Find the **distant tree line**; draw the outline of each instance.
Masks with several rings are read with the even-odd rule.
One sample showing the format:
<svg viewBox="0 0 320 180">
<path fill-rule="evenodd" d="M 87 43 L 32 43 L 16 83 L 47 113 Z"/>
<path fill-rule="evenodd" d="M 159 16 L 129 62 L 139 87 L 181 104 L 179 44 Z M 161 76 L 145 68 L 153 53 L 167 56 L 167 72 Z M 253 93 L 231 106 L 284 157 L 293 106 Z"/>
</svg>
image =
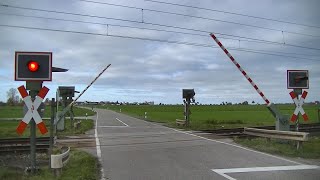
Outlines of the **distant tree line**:
<svg viewBox="0 0 320 180">
<path fill-rule="evenodd" d="M 17 89 L 13 88 L 10 88 L 7 92 L 7 105 L 13 106 L 17 105 L 21 105 L 23 102 L 21 98 L 19 97 Z"/>
<path fill-rule="evenodd" d="M 15 106 L 19 105 L 23 105 L 23 101 L 20 97 L 16 88 L 10 88 L 7 92 L 7 102 L 1 102 L 0 100 L 0 106 L 6 105 Z M 110 101 L 102 101 L 98 102 L 94 102 L 95 104 L 106 105 L 154 105 L 156 104 L 152 101 L 146 101 L 141 103 L 137 102 L 128 102 Z M 234 103 L 225 101 L 219 104 L 203 104 L 198 102 L 191 104 L 194 105 L 249 105 L 249 103 L 248 101 L 244 101 L 239 103 Z M 317 101 L 313 102 L 308 102 L 304 104 L 311 104 L 309 105 L 316 104 L 320 105 L 320 101 Z M 51 101 L 49 98 L 46 98 L 44 102 L 47 105 L 49 105 Z M 85 102 L 77 102 L 78 104 L 82 104 L 93 103 L 87 101 Z M 160 103 L 156 105 L 174 105 L 172 104 L 168 104 Z M 255 105 L 253 104 L 259 105 L 259 103 L 257 103 L 254 101 L 252 101 L 251 104 Z M 280 103 L 283 104 L 293 104 L 291 103 Z M 184 105 L 182 104 L 175 104 L 178 105 Z"/>
<path fill-rule="evenodd" d="M 231 102 L 223 102 L 219 104 L 221 105 L 249 105 L 249 102 L 247 101 L 243 101 L 245 102 L 235 103 L 234 104 Z M 252 104 L 255 104 L 255 101 L 252 101 Z"/>
</svg>

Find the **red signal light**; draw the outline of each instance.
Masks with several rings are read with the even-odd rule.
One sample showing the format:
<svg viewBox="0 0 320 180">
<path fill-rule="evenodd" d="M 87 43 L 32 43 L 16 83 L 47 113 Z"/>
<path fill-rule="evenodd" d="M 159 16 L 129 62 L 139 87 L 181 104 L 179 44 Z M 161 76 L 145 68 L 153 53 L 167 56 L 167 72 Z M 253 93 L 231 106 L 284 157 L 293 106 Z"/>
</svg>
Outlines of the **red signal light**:
<svg viewBox="0 0 320 180">
<path fill-rule="evenodd" d="M 29 63 L 28 61 L 28 69 L 32 72 L 36 72 L 39 68 L 39 64 L 38 63 L 34 61 L 30 61 Z"/>
</svg>

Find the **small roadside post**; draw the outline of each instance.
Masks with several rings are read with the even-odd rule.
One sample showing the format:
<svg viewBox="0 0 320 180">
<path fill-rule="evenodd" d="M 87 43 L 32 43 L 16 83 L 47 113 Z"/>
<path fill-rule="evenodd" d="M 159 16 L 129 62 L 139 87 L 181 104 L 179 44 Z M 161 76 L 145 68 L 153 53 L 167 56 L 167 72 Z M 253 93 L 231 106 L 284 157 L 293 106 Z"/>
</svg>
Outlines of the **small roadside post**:
<svg viewBox="0 0 320 180">
<path fill-rule="evenodd" d="M 317 111 L 318 119 L 319 123 L 320 121 L 320 103 Z"/>
<path fill-rule="evenodd" d="M 304 121 L 308 121 L 308 117 L 304 110 L 302 106 L 308 93 L 307 91 L 303 91 L 303 89 L 309 89 L 309 75 L 308 70 L 287 70 L 287 87 L 288 89 L 292 89 L 294 90 L 289 93 L 293 101 L 296 106 L 295 110 L 291 117 L 291 121 L 296 124 L 296 130 L 298 133 L 299 129 L 299 114 L 301 114 L 304 120 Z M 298 140 L 297 145 L 297 150 L 298 150 L 300 146 L 300 142 Z M 301 96 L 300 100 L 299 98 L 300 94 Z"/>
</svg>

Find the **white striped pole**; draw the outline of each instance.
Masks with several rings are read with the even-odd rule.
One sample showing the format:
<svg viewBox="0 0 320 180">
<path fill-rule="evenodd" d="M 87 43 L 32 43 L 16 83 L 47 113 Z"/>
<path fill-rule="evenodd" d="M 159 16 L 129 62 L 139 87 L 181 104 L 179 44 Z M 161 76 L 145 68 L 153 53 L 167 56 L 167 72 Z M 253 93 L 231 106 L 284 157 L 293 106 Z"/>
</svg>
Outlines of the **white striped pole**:
<svg viewBox="0 0 320 180">
<path fill-rule="evenodd" d="M 84 94 L 89 87 L 104 73 L 111 65 L 110 63 L 108 66 L 104 68 L 94 80 L 81 92 L 75 100 L 70 103 L 70 106 L 74 104 L 82 95 L 83 94 Z"/>
<path fill-rule="evenodd" d="M 240 65 L 228 51 L 217 38 L 214 34 L 211 33 L 210 35 L 220 47 L 230 59 L 237 67 L 239 70 L 245 77 L 250 83 L 258 93 L 263 99 L 266 103 L 268 105 L 270 105 L 271 104 L 269 100 L 267 99 L 263 93 L 253 81 L 248 75 L 242 68 Z"/>
</svg>

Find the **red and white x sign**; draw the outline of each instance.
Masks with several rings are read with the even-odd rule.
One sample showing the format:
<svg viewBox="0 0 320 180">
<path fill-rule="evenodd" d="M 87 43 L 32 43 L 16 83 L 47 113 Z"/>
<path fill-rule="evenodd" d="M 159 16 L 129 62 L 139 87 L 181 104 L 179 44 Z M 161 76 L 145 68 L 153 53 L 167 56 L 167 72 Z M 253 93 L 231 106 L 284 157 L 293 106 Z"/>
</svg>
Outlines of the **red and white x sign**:
<svg viewBox="0 0 320 180">
<path fill-rule="evenodd" d="M 307 93 L 305 90 L 303 93 L 300 99 L 300 101 L 298 98 L 295 92 L 293 91 L 289 93 L 291 94 L 290 95 L 294 102 L 296 106 L 296 108 L 291 118 L 291 121 L 294 122 L 297 120 L 299 112 L 301 113 L 304 120 L 306 121 L 308 120 L 308 116 L 307 115 L 302 107 L 302 106 L 304 103 L 304 101 L 307 95 Z"/>
<path fill-rule="evenodd" d="M 37 126 L 42 134 L 44 134 L 48 132 L 48 131 L 38 112 L 38 109 L 44 98 L 48 92 L 49 90 L 48 88 L 44 86 L 39 92 L 34 101 L 32 101 L 31 96 L 29 96 L 24 86 L 20 86 L 18 89 L 28 109 L 28 111 L 16 129 L 17 133 L 21 135 L 24 131 L 27 125 L 30 121 L 33 118 L 37 125 Z"/>
</svg>

